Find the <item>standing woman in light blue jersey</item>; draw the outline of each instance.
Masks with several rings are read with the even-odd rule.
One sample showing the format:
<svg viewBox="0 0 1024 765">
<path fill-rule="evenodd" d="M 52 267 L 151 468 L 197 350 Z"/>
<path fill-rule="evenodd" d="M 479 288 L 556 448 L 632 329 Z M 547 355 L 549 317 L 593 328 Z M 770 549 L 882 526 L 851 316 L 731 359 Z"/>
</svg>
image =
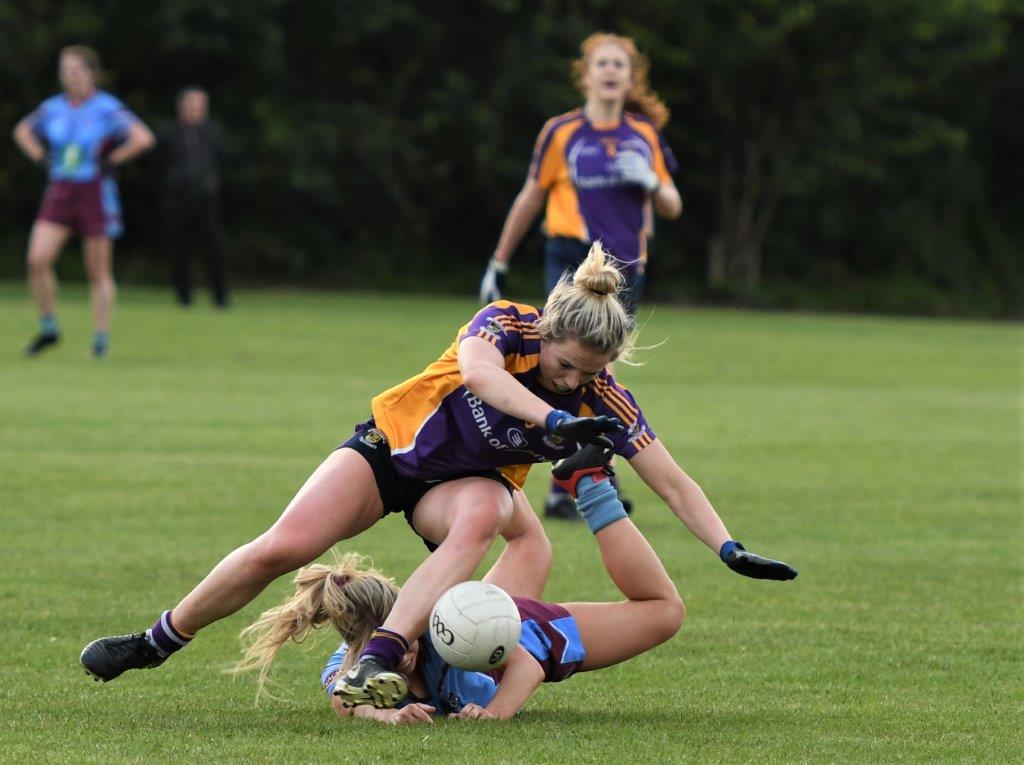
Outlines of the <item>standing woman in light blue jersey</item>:
<svg viewBox="0 0 1024 765">
<path fill-rule="evenodd" d="M 629 37 L 598 32 L 583 40 L 580 57 L 572 65 L 574 81 L 586 100 L 584 106 L 548 120 L 537 139 L 526 182 L 513 203 L 480 286 L 479 297 L 482 304 L 500 299 L 511 256 L 544 208 L 544 284 L 549 294 L 564 273 L 574 271 L 586 258 L 590 245 L 597 240 L 611 253 L 626 280 L 622 300 L 632 315 L 638 309 L 644 287 L 648 240 L 652 233 L 652 207 L 659 215 L 673 220 L 682 213 L 682 200 L 671 176 L 677 171 L 676 160 L 660 132 L 669 119 L 669 109 L 648 86 L 649 63 Z M 564 518 L 579 518 L 569 497 L 554 488 L 545 503 L 545 515 Z"/>
<path fill-rule="evenodd" d="M 82 237 L 83 256 L 89 280 L 94 332 L 91 348 L 94 357 L 103 358 L 109 349 L 109 333 L 116 293 L 111 267 L 112 241 L 123 233 L 119 195 L 112 171 L 152 147 L 156 141 L 151 131 L 115 97 L 97 88 L 101 69 L 96 51 L 82 45 L 66 46 L 60 53 L 58 75 L 65 92 L 50 98 L 17 124 L 12 136 L 26 157 L 48 170 L 49 182 L 30 236 L 27 258 L 29 284 L 40 316 L 40 330 L 24 351 L 31 357 L 60 341 L 60 332 L 55 313 L 57 282 L 53 265 L 72 234 Z"/>
</svg>

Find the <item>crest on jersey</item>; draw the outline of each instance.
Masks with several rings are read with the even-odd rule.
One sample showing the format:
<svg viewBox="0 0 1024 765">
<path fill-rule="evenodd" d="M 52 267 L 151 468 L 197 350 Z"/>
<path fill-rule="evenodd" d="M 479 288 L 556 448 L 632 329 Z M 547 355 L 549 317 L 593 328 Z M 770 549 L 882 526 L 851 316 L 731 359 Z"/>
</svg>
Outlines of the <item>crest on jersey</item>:
<svg viewBox="0 0 1024 765">
<path fill-rule="evenodd" d="M 507 440 L 515 447 L 520 448 L 526 445 L 527 443 L 526 439 L 521 431 L 516 428 L 509 428 L 506 434 Z"/>
<path fill-rule="evenodd" d="M 491 317 L 483 331 L 495 336 L 503 335 L 505 331 L 504 326 L 495 317 Z"/>
<path fill-rule="evenodd" d="M 550 448 L 558 450 L 564 448 L 565 444 L 563 438 L 550 433 L 543 436 L 542 439 L 543 443 Z"/>
<path fill-rule="evenodd" d="M 371 448 L 376 449 L 379 444 L 386 442 L 386 438 L 383 432 L 376 428 L 373 428 L 366 431 L 357 439 L 362 443 Z"/>
</svg>

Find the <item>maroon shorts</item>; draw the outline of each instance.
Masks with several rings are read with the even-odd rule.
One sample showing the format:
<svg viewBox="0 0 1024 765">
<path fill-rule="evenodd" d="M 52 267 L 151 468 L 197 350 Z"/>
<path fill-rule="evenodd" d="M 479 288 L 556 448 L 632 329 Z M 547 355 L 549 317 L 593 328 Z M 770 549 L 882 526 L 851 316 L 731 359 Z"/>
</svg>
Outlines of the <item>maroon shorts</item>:
<svg viewBox="0 0 1024 765">
<path fill-rule="evenodd" d="M 574 617 L 562 605 L 540 602 L 532 599 L 515 597 L 514 600 L 520 613 L 522 628 L 519 644 L 538 660 L 545 673 L 545 682 L 558 682 L 577 672 L 587 655 Z"/>
<path fill-rule="evenodd" d="M 37 218 L 69 228 L 72 232 L 84 237 L 102 237 L 117 238 L 123 233 L 120 204 L 116 183 L 110 178 L 100 176 L 95 180 L 81 183 L 62 180 L 52 180 L 45 190 Z"/>
</svg>

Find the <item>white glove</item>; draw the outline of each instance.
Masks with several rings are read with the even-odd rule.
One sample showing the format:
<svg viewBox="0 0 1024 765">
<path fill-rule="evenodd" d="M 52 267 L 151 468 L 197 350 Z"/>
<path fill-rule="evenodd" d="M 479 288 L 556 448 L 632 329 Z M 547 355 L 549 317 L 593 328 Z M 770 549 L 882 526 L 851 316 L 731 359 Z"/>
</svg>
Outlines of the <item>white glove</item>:
<svg viewBox="0 0 1024 765">
<path fill-rule="evenodd" d="M 625 183 L 638 185 L 642 187 L 649 193 L 655 192 L 659 187 L 661 182 L 658 176 L 651 167 L 644 155 L 636 151 L 628 150 L 619 153 L 613 164 L 614 168 Z"/>
<path fill-rule="evenodd" d="M 484 305 L 502 299 L 505 282 L 505 276 L 508 270 L 508 263 L 491 259 L 480 284 L 479 293 L 479 302 Z"/>
</svg>

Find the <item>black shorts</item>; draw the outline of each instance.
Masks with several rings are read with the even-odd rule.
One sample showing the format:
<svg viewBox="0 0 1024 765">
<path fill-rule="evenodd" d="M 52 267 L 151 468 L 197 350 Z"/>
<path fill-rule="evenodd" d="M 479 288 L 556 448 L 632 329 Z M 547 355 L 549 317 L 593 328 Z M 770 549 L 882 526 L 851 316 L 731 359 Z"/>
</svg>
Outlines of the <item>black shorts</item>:
<svg viewBox="0 0 1024 765">
<path fill-rule="evenodd" d="M 484 477 L 499 482 L 512 494 L 514 487 L 497 469 L 491 469 L 445 476 L 437 479 L 422 479 L 407 477 L 398 472 L 390 456 L 390 449 L 384 433 L 375 427 L 373 418 L 356 426 L 355 434 L 337 448 L 350 448 L 364 457 L 371 467 L 383 505 L 384 514 L 402 512 L 411 528 L 415 531 L 412 518 L 415 509 L 421 499 L 429 490 L 442 483 L 469 477 Z M 439 546 L 421 536 L 428 549 L 432 552 Z"/>
</svg>

